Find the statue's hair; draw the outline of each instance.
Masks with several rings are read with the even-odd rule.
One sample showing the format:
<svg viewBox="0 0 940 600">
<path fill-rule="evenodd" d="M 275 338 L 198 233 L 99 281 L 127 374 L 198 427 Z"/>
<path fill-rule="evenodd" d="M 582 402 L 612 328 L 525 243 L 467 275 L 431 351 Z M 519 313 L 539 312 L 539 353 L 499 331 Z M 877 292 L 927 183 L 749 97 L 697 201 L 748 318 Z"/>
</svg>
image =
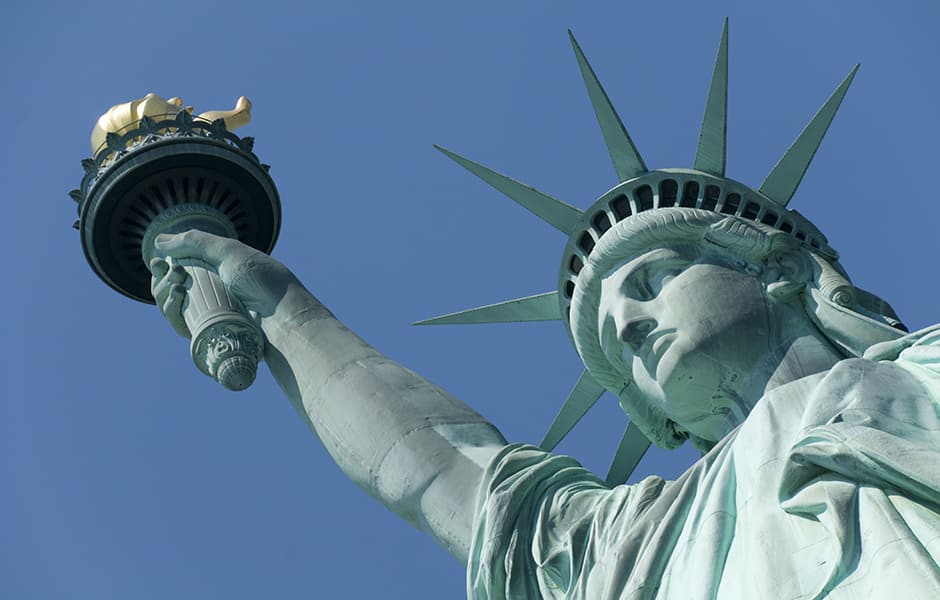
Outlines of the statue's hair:
<svg viewBox="0 0 940 600">
<path fill-rule="evenodd" d="M 783 232 L 765 225 L 710 211 L 690 208 L 666 208 L 642 212 L 618 223 L 599 240 L 580 272 L 571 307 L 571 333 L 578 352 L 594 379 L 620 397 L 622 407 L 648 438 L 660 447 L 675 448 L 683 443 L 687 435 L 658 408 L 635 400 L 630 393 L 631 382 L 610 363 L 600 344 L 598 314 L 602 281 L 629 260 L 654 248 L 670 244 L 687 244 L 713 247 L 717 252 L 728 253 L 739 261 L 741 270 L 756 276 L 769 265 L 800 253 L 812 268 L 806 270 L 804 302 L 808 314 L 820 331 L 848 356 L 861 354 L 865 348 L 853 348 L 845 339 L 881 340 L 899 332 L 892 328 L 903 328 L 888 304 L 879 298 L 852 285 L 835 254 L 825 253 L 811 248 Z M 875 333 L 869 336 L 833 330 L 844 326 L 845 320 L 825 318 L 832 305 L 841 315 L 849 314 L 861 320 L 866 331 L 875 328 Z"/>
</svg>

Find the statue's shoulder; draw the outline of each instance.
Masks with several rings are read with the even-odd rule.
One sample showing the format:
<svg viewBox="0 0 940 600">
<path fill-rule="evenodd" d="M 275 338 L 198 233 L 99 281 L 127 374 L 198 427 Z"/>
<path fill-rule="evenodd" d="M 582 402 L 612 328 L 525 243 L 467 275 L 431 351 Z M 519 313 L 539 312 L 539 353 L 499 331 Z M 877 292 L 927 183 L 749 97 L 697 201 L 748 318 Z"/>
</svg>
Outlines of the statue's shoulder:
<svg viewBox="0 0 940 600">
<path fill-rule="evenodd" d="M 940 323 L 914 332 L 898 339 L 874 345 L 866 351 L 863 359 L 901 368 L 906 374 L 911 375 L 919 382 L 918 387 L 927 389 L 935 400 L 940 398 Z"/>
<path fill-rule="evenodd" d="M 868 360 L 881 361 L 893 361 L 908 355 L 908 350 L 914 348 L 940 348 L 940 324 L 936 324 L 895 339 L 875 344 L 865 351 L 863 358 Z"/>
</svg>

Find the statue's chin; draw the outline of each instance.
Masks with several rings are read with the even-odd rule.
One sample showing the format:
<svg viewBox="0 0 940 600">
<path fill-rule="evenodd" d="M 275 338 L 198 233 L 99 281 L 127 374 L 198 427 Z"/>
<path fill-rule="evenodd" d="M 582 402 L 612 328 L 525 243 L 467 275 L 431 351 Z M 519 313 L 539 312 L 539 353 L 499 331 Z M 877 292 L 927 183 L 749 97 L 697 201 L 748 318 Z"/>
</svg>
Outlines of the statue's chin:
<svg viewBox="0 0 940 600">
<path fill-rule="evenodd" d="M 728 384 L 728 373 L 723 373 L 721 368 L 696 369 L 687 364 L 668 364 L 671 357 L 667 354 L 657 370 L 657 375 L 664 378 L 663 395 L 666 404 L 665 409 L 666 415 L 683 430 L 703 440 L 714 443 L 723 438 L 746 418 L 748 411 L 746 404 Z"/>
<path fill-rule="evenodd" d="M 716 407 L 716 411 L 702 419 L 694 428 L 690 428 L 690 432 L 700 439 L 712 444 L 717 443 L 741 423 L 738 413 L 726 407 Z"/>
</svg>

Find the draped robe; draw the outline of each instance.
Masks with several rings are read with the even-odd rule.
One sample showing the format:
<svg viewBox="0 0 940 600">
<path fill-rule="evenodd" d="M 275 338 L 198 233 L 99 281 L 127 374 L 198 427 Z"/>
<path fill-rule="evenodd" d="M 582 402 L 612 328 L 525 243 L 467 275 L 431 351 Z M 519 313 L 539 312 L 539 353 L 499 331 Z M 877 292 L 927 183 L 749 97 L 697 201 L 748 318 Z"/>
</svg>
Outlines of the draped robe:
<svg viewBox="0 0 940 600">
<path fill-rule="evenodd" d="M 862 358 L 842 360 L 831 369 L 775 388 L 760 400 L 744 422 L 674 482 L 651 476 L 635 484 L 611 487 L 573 460 L 522 444 L 508 445 L 491 462 L 481 485 L 468 570 L 468 595 L 472 598 L 585 598 L 728 599 L 891 598 L 899 600 L 940 599 L 940 325 L 896 342 L 876 345 Z"/>
</svg>

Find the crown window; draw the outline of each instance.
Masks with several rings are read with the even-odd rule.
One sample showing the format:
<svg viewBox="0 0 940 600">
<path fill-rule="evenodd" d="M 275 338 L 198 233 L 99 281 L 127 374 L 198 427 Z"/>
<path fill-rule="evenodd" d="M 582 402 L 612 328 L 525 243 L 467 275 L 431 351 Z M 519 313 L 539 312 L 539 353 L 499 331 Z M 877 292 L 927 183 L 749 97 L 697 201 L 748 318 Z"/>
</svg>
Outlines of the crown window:
<svg viewBox="0 0 940 600">
<path fill-rule="evenodd" d="M 570 269 L 574 274 L 578 275 L 583 267 L 583 262 L 580 257 L 576 255 L 572 255 L 569 264 Z"/>
<path fill-rule="evenodd" d="M 609 205 L 618 221 L 621 221 L 632 214 L 628 199 L 625 195 L 620 194 L 611 201 Z"/>
<path fill-rule="evenodd" d="M 647 185 L 643 185 L 635 190 L 635 193 L 638 206 L 638 212 L 653 209 L 653 198 L 652 189 Z"/>
<path fill-rule="evenodd" d="M 720 212 L 726 214 L 736 214 L 740 205 L 741 197 L 738 193 L 729 193 L 726 197 Z"/>
<path fill-rule="evenodd" d="M 715 210 L 720 193 L 720 187 L 713 185 L 708 185 L 705 189 L 705 193 L 702 202 L 701 208 L 705 210 Z"/>
<path fill-rule="evenodd" d="M 676 181 L 671 179 L 666 179 L 661 182 L 659 188 L 659 198 L 658 207 L 671 207 L 675 205 L 678 191 L 678 185 Z"/>
<path fill-rule="evenodd" d="M 579 240 L 578 245 L 586 254 L 590 254 L 594 247 L 595 243 L 593 238 L 587 230 L 580 236 Z"/>
<path fill-rule="evenodd" d="M 592 222 L 596 230 L 600 236 L 610 228 L 611 224 L 606 212 L 600 211 L 593 217 Z"/>
<path fill-rule="evenodd" d="M 698 181 L 687 181 L 684 186 L 682 198 L 680 202 L 680 207 L 685 207 L 694 208 L 697 201 L 700 187 Z"/>
<path fill-rule="evenodd" d="M 760 206 L 754 202 L 748 202 L 745 206 L 742 212 L 741 217 L 751 220 L 755 220 L 760 210 Z"/>
</svg>

